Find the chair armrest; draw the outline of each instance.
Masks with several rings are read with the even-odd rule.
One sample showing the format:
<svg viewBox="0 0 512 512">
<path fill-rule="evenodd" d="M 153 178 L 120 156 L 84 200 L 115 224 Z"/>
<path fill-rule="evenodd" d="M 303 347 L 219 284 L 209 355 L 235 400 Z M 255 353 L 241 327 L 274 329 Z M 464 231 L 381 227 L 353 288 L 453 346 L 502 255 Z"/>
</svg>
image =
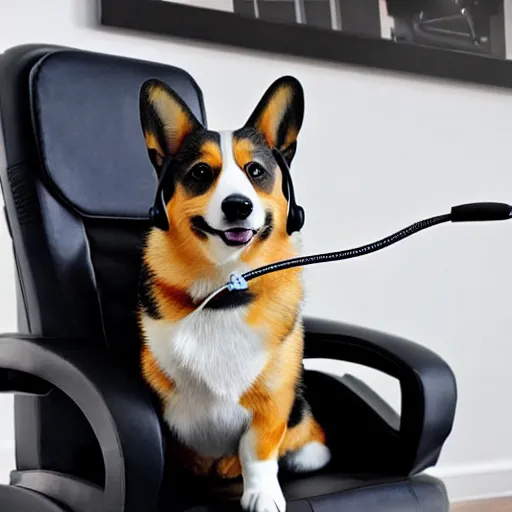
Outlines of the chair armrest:
<svg viewBox="0 0 512 512">
<path fill-rule="evenodd" d="M 416 343 L 388 334 L 342 323 L 312 318 L 305 318 L 305 358 L 322 358 L 335 359 L 360 364 L 383 372 L 399 380 L 401 391 L 401 413 L 399 434 L 403 450 L 402 470 L 408 474 L 415 474 L 436 463 L 444 442 L 452 430 L 457 399 L 457 390 L 455 376 L 445 361 L 432 351 Z"/>
<path fill-rule="evenodd" d="M 58 388 L 70 397 L 81 410 L 89 422 L 98 440 L 103 456 L 105 468 L 105 484 L 102 493 L 91 493 L 102 503 L 95 503 L 90 510 L 116 512 L 135 512 L 156 510 L 163 471 L 163 451 L 160 424 L 148 392 L 139 378 L 129 375 L 119 367 L 104 349 L 93 343 L 87 343 L 87 350 L 82 350 L 83 344 L 80 340 L 44 338 L 16 334 L 0 336 L 0 390 L 38 394 L 48 392 L 50 385 Z"/>
</svg>

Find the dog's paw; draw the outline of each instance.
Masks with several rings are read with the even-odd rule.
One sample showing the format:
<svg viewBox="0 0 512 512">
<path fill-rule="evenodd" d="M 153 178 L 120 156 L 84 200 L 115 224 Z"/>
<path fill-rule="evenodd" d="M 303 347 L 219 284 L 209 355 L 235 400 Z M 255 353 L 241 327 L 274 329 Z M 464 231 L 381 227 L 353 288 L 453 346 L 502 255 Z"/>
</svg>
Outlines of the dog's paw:
<svg viewBox="0 0 512 512">
<path fill-rule="evenodd" d="M 248 489 L 244 490 L 241 501 L 242 509 L 247 512 L 286 512 L 286 502 L 283 494 L 278 484 L 270 489 Z"/>
</svg>

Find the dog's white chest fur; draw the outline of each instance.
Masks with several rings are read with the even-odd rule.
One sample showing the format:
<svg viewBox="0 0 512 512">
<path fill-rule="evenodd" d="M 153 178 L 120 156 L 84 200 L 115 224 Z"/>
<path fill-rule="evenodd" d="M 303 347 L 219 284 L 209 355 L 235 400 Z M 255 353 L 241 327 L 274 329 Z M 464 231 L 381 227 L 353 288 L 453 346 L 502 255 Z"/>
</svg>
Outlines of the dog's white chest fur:
<svg viewBox="0 0 512 512">
<path fill-rule="evenodd" d="M 263 336 L 244 322 L 245 308 L 221 311 L 203 310 L 175 323 L 144 318 L 143 323 L 148 343 L 160 366 L 175 383 L 176 389 L 167 400 L 164 416 L 169 425 L 185 444 L 202 455 L 217 457 L 237 452 L 238 442 L 250 418 L 249 412 L 238 404 L 241 395 L 248 390 L 264 367 L 267 355 L 264 349 Z"/>
</svg>

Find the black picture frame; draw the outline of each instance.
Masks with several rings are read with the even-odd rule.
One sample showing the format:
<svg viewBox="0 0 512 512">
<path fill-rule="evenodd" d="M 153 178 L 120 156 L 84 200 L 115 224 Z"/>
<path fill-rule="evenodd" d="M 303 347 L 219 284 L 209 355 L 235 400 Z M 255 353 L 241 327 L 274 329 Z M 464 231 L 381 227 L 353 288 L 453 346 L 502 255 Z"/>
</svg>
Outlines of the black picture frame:
<svg viewBox="0 0 512 512">
<path fill-rule="evenodd" d="M 287 24 L 246 17 L 231 13 L 160 0 L 100 0 L 100 23 L 105 26 L 170 36 L 271 53 L 380 69 L 505 88 L 512 88 L 512 61 L 460 51 L 406 43 L 400 43 L 390 40 L 362 36 L 296 24 Z"/>
</svg>

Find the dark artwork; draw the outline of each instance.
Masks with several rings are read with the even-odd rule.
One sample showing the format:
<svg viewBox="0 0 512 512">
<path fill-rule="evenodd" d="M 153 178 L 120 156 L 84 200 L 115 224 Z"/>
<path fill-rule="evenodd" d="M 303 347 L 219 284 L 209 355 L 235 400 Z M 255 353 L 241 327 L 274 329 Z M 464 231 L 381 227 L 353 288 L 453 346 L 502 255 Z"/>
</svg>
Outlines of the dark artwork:
<svg viewBox="0 0 512 512">
<path fill-rule="evenodd" d="M 459 50 L 505 59 L 506 55 L 505 23 L 504 12 L 504 0 L 387 0 L 387 13 L 393 21 L 393 27 L 391 31 L 392 39 L 398 42 L 411 42 L 417 44 L 430 45 L 446 49 Z"/>
<path fill-rule="evenodd" d="M 506 23 L 504 0 L 102 0 L 102 24 L 189 38 L 274 53 L 374 67 L 493 85 L 512 87 L 512 65 L 507 58 L 507 32 L 512 30 Z M 512 59 L 512 46 L 508 53 Z"/>
<path fill-rule="evenodd" d="M 459 50 L 506 59 L 504 11 L 504 0 L 295 0 L 229 0 L 233 5 L 232 12 L 262 20 L 287 23 L 301 23 L 310 26 L 333 30 L 337 30 L 356 35 L 390 39 L 394 41 L 425 45 L 454 50 Z M 209 7 L 214 9 L 216 0 L 210 0 Z"/>
</svg>

